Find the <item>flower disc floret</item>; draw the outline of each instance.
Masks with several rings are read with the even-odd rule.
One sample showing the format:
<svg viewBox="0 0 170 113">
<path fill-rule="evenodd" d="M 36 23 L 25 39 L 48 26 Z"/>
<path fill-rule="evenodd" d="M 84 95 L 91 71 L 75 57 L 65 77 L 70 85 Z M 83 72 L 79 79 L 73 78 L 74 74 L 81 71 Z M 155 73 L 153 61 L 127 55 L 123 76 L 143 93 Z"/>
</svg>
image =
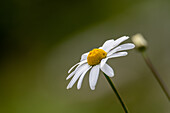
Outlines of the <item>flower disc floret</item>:
<svg viewBox="0 0 170 113">
<path fill-rule="evenodd" d="M 103 58 L 106 58 L 107 54 L 103 49 L 92 49 L 94 50 L 90 51 L 87 57 L 87 61 L 89 65 L 93 66 L 99 64 Z"/>
</svg>

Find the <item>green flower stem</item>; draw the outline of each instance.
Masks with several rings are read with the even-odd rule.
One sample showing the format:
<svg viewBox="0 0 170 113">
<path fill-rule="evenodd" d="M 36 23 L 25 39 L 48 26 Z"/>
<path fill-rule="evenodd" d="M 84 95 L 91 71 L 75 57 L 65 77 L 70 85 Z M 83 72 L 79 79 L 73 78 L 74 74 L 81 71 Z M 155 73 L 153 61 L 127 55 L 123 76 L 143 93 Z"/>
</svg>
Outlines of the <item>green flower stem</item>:
<svg viewBox="0 0 170 113">
<path fill-rule="evenodd" d="M 161 78 L 160 75 L 156 70 L 151 62 L 151 61 L 145 51 L 141 53 L 143 54 L 142 55 L 146 63 L 152 72 L 156 79 L 160 85 L 162 89 L 166 95 L 169 101 L 170 101 L 170 93 L 167 86 L 166 85 Z"/>
<path fill-rule="evenodd" d="M 115 93 L 121 104 L 123 108 L 125 113 L 128 113 L 128 111 L 123 101 L 120 96 L 113 83 L 109 77 L 104 73 L 104 75 L 109 83 L 111 87 Z"/>
</svg>

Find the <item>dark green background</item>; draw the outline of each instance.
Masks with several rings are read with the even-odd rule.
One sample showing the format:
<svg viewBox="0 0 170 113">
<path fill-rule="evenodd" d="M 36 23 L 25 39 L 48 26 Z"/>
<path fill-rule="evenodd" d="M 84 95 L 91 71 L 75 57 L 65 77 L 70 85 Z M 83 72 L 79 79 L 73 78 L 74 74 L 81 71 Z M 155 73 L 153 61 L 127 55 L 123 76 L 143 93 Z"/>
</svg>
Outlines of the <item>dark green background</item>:
<svg viewBox="0 0 170 113">
<path fill-rule="evenodd" d="M 81 89 L 77 90 L 75 86 L 69 90 L 65 90 L 69 81 L 66 81 L 67 73 L 70 67 L 79 61 L 81 54 L 85 53 L 93 48 L 101 46 L 107 40 L 113 38 L 115 39 L 121 36 L 126 35 L 132 36 L 137 33 L 143 33 L 149 44 L 148 53 L 155 66 L 160 73 L 162 78 L 170 89 L 170 78 L 169 74 L 170 60 L 170 31 L 170 2 L 166 0 L 87 0 L 83 1 L 79 0 L 64 0 L 60 1 L 48 0 L 5 0 L 0 3 L 0 53 L 0 113 L 113 113 L 124 113 L 119 102 L 102 74 L 101 74 L 95 91 L 91 91 L 88 84 L 88 73 L 86 76 Z M 162 90 L 150 71 L 146 66 L 140 54 L 136 51 L 132 49 L 127 57 L 111 59 L 108 62 L 115 71 L 115 75 L 112 79 L 131 113 L 170 113 L 170 104 Z"/>
</svg>

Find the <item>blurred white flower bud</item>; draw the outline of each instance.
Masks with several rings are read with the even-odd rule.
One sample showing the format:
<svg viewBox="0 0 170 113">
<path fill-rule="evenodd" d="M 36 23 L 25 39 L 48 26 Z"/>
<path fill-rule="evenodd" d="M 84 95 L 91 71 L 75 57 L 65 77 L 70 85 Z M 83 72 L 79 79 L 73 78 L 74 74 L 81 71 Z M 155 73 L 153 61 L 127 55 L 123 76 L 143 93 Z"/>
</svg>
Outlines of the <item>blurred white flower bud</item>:
<svg viewBox="0 0 170 113">
<path fill-rule="evenodd" d="M 141 34 L 137 34 L 133 36 L 132 35 L 132 39 L 133 43 L 137 46 L 136 47 L 139 51 L 143 51 L 146 50 L 147 46 L 147 42 Z"/>
</svg>

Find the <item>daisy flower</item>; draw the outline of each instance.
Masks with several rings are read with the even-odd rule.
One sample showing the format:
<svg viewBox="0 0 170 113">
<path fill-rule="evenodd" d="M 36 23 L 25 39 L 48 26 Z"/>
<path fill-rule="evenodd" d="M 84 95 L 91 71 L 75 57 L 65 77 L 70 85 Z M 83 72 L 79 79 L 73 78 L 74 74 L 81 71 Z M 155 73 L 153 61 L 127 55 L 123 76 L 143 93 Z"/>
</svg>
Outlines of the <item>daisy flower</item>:
<svg viewBox="0 0 170 113">
<path fill-rule="evenodd" d="M 129 38 L 128 36 L 124 36 L 115 40 L 111 39 L 112 40 L 107 40 L 102 46 L 97 49 L 94 49 L 89 52 L 83 54 L 79 63 L 76 64 L 67 72 L 70 73 L 66 79 L 67 80 L 73 77 L 69 83 L 67 87 L 67 89 L 72 88 L 72 87 L 78 79 L 77 88 L 78 89 L 80 89 L 84 78 L 86 73 L 90 70 L 89 79 L 89 83 L 91 90 L 94 90 L 99 76 L 99 72 L 100 70 L 106 74 L 107 76 L 112 77 L 114 76 L 114 72 L 112 68 L 106 63 L 108 59 L 113 58 L 124 56 L 125 56 L 129 53 L 121 51 L 126 50 L 132 49 L 136 46 L 135 45 L 131 43 L 125 43 L 127 44 L 118 45 Z M 75 69 L 74 70 L 74 71 L 71 70 Z"/>
</svg>

